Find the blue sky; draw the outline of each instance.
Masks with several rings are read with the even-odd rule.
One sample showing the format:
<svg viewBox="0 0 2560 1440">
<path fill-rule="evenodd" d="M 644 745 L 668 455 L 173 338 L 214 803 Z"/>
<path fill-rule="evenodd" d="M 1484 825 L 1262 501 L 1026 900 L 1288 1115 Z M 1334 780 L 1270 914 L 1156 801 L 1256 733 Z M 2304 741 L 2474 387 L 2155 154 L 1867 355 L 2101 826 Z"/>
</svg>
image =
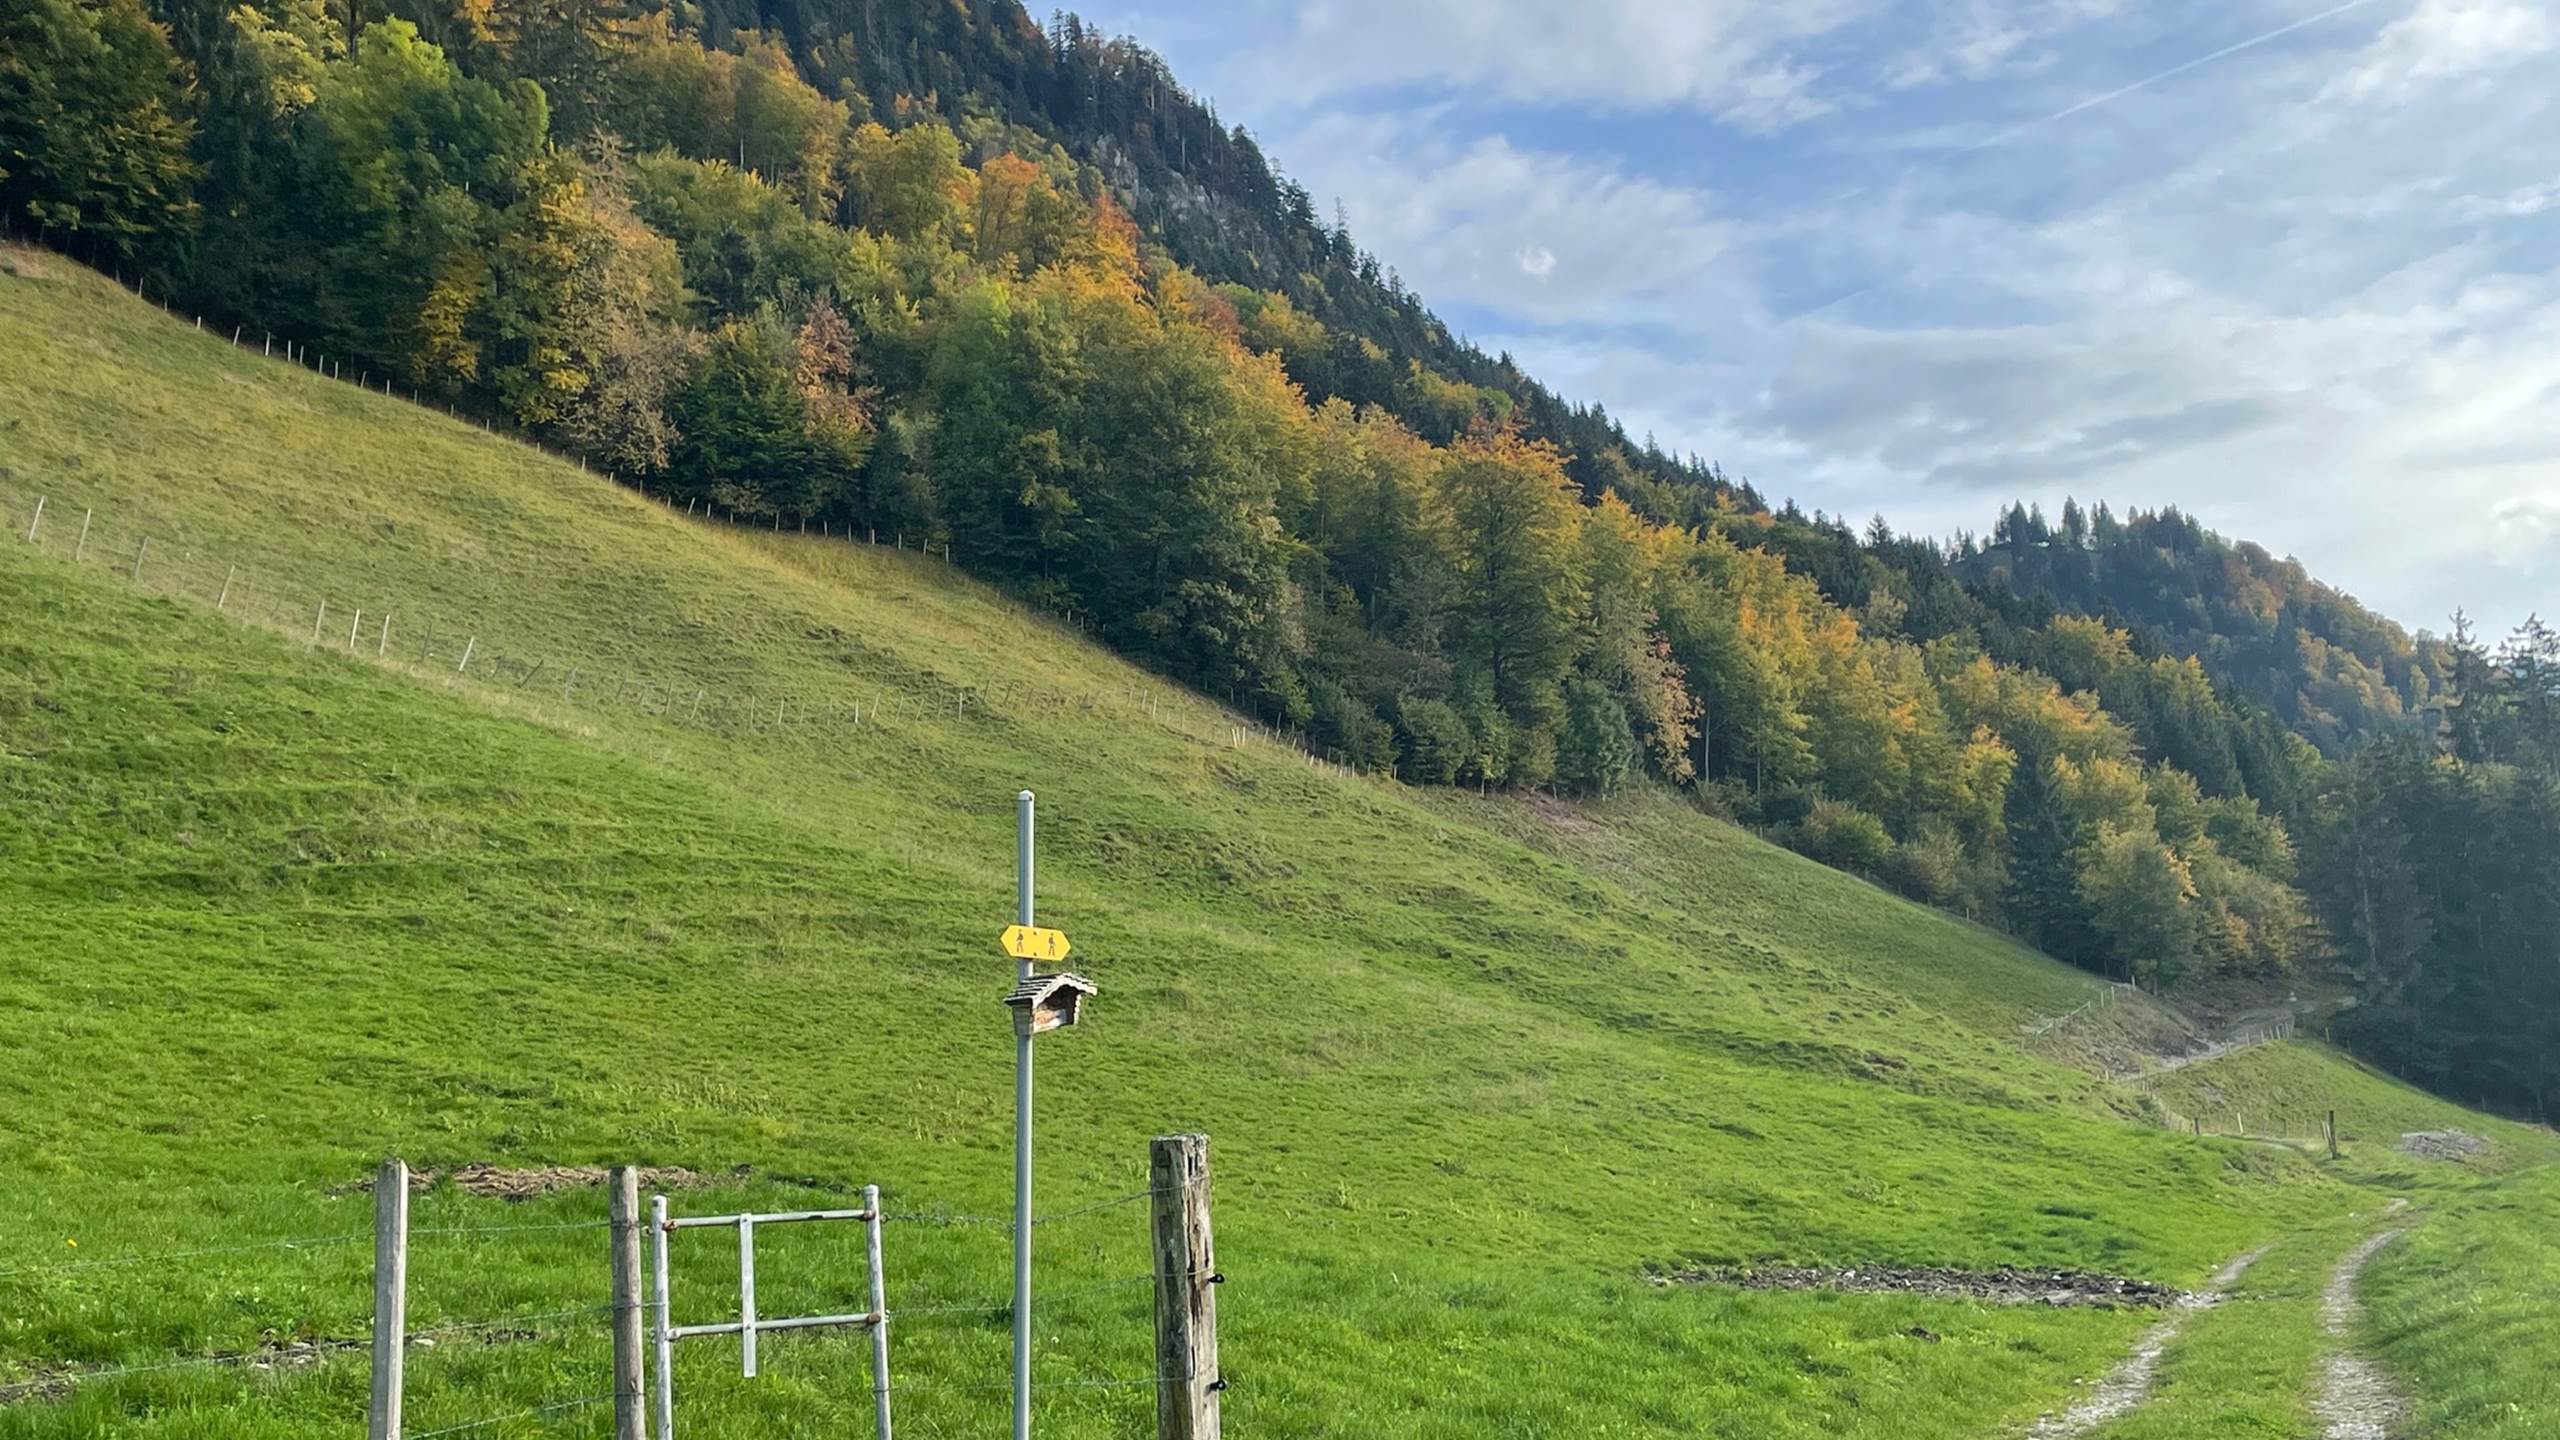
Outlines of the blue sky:
<svg viewBox="0 0 2560 1440">
<path fill-rule="evenodd" d="M 1138 0 L 1086 12 L 1150 45 L 1299 180 L 1466 336 L 1514 355 L 1554 387 L 1807 506 L 1932 534 L 1984 528 L 2008 498 L 2179 505 L 2231 536 L 2254 539 L 2412 626 L 2439 629 L 2457 605 L 2498 630 L 2540 609 L 2560 568 L 2560 0 L 1244 0 L 1178 5 Z"/>
</svg>

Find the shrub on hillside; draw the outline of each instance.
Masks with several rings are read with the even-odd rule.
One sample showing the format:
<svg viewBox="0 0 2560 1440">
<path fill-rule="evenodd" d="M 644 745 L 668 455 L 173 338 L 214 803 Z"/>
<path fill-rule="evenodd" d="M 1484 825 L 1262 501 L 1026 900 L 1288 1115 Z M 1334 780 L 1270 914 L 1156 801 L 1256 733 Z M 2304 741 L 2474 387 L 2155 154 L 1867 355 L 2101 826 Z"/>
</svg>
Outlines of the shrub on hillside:
<svg viewBox="0 0 2560 1440">
<path fill-rule="evenodd" d="M 1476 738 L 1456 709 L 1443 700 L 1407 695 L 1398 701 L 1398 720 L 1404 734 L 1404 775 L 1418 783 L 1447 784 L 1456 782 L 1467 771 L 1477 752 Z"/>
<path fill-rule="evenodd" d="M 1363 771 L 1385 771 L 1396 756 L 1394 729 L 1365 703 L 1354 698 L 1338 683 L 1320 675 L 1309 680 L 1305 689 L 1309 711 L 1308 733 L 1318 752 Z"/>
<path fill-rule="evenodd" d="M 1786 844 L 1800 853 L 1828 865 L 1865 875 L 1877 875 L 1895 846 L 1881 819 L 1844 803 L 1825 799 L 1814 802 L 1804 819 L 1782 833 Z"/>
</svg>

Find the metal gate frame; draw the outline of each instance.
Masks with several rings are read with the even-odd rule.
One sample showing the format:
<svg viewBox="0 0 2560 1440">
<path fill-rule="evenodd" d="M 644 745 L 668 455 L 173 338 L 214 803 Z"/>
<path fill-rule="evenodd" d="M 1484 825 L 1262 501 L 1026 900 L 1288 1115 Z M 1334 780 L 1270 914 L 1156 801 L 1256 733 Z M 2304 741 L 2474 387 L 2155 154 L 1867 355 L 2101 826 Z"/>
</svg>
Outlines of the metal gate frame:
<svg viewBox="0 0 2560 1440">
<path fill-rule="evenodd" d="M 656 1376 L 655 1399 L 658 1440 L 674 1440 L 673 1346 L 679 1339 L 735 1334 L 742 1339 L 742 1375 L 751 1378 L 757 1374 L 757 1337 L 760 1331 L 849 1326 L 867 1328 L 871 1334 L 877 1440 L 892 1440 L 888 1332 L 882 1250 L 882 1219 L 877 1185 L 863 1187 L 863 1208 L 671 1218 L 665 1194 L 652 1195 L 651 1221 L 653 1294 L 651 1308 Z M 866 1313 L 763 1319 L 756 1312 L 754 1238 L 757 1226 L 822 1221 L 860 1221 L 866 1225 L 870 1310 Z M 740 1316 L 738 1321 L 679 1326 L 673 1322 L 670 1289 L 670 1252 L 673 1233 L 682 1228 L 730 1227 L 736 1229 L 740 1269 Z"/>
</svg>

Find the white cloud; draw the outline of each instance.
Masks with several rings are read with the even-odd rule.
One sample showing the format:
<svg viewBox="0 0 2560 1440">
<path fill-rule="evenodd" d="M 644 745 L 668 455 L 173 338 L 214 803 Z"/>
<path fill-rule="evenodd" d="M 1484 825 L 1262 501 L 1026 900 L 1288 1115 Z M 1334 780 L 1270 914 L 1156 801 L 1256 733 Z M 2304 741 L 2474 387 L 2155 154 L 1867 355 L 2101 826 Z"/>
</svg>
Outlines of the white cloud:
<svg viewBox="0 0 2560 1440">
<path fill-rule="evenodd" d="M 2171 0 L 2119 8 L 2115 0 L 1834 0 L 1773 26 L 1774 6 L 1608 1 L 1573 10 L 1515 0 L 1365 0 L 1230 54 L 1226 66 L 1264 66 L 1287 102 L 1259 122 L 1268 150 L 1317 195 L 1344 199 L 1357 236 L 1455 323 L 1564 393 L 1809 506 L 1931 532 L 1982 527 L 2009 497 L 2183 506 L 2227 532 L 2302 556 L 2315 572 L 2414 624 L 2438 624 L 2458 604 L 2498 629 L 2536 607 L 2560 554 L 2560 183 L 2551 179 L 2548 136 L 2560 132 L 2560 42 L 2550 13 L 2505 0 Z"/>
<path fill-rule="evenodd" d="M 2431 84 L 2476 77 L 2515 65 L 2551 49 L 2556 35 L 2552 18 L 2538 5 L 2516 0 L 2421 0 L 2414 11 L 2386 28 L 2361 60 L 2337 80 L 2332 93 L 2352 100 L 2408 103 Z"/>
<path fill-rule="evenodd" d="M 2560 489 L 2547 489 L 2535 493 L 2512 497 L 2498 504 L 2493 511 L 2499 555 L 2505 562 L 2533 573 L 2542 573 L 2560 559 Z"/>
<path fill-rule="evenodd" d="M 2519 219 L 2534 216 L 2560 207 L 2560 180 L 2516 187 L 2501 196 L 2468 196 L 2460 203 L 2460 212 L 2466 219 Z"/>
<path fill-rule="evenodd" d="M 1333 0 L 1301 5 L 1284 0 L 1235 0 L 1221 22 L 1247 43 L 1217 59 L 1221 98 L 1244 98 L 1267 109 L 1320 105 L 1367 92 L 1591 108 L 1614 112 L 1686 109 L 1723 118 L 1752 131 L 1782 128 L 1826 112 L 1829 104 L 1810 91 L 1821 67 L 1801 62 L 1790 52 L 1797 43 L 1830 34 L 1882 0 L 1791 0 L 1783 5 L 1734 0 L 1420 0 L 1352 5 Z"/>
<path fill-rule="evenodd" d="M 1920 37 L 1884 64 L 1881 79 L 1888 90 L 1908 90 L 1955 82 L 1978 82 L 2002 72 L 2041 69 L 2053 62 L 2051 43 L 2085 23 L 2113 14 L 2119 0 L 1956 0 L 1922 10 L 1923 28 Z"/>
<path fill-rule="evenodd" d="M 1742 227 L 1719 217 L 1716 198 L 1703 188 L 1638 175 L 1593 157 L 1523 149 L 1497 133 L 1466 138 L 1451 129 L 1445 110 L 1327 118 L 1272 142 L 1275 153 L 1297 157 L 1295 172 L 1314 194 L 1339 196 L 1361 241 L 1443 308 L 1471 304 L 1546 324 L 1675 322 L 1685 307 L 1719 286 L 1714 273 Z"/>
</svg>

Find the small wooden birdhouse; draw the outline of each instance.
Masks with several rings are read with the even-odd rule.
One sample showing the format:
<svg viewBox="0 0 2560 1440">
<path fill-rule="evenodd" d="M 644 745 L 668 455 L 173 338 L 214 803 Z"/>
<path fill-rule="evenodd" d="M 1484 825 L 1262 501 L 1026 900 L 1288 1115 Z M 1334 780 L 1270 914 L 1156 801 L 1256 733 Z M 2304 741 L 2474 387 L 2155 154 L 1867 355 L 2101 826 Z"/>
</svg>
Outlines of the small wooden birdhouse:
<svg viewBox="0 0 2560 1440">
<path fill-rule="evenodd" d="M 1077 1024 L 1083 999 L 1096 993 L 1097 987 L 1089 980 L 1070 972 L 1032 975 L 1022 980 L 1005 998 L 1005 1003 L 1012 1008 L 1017 1035 L 1029 1036 Z"/>
</svg>

